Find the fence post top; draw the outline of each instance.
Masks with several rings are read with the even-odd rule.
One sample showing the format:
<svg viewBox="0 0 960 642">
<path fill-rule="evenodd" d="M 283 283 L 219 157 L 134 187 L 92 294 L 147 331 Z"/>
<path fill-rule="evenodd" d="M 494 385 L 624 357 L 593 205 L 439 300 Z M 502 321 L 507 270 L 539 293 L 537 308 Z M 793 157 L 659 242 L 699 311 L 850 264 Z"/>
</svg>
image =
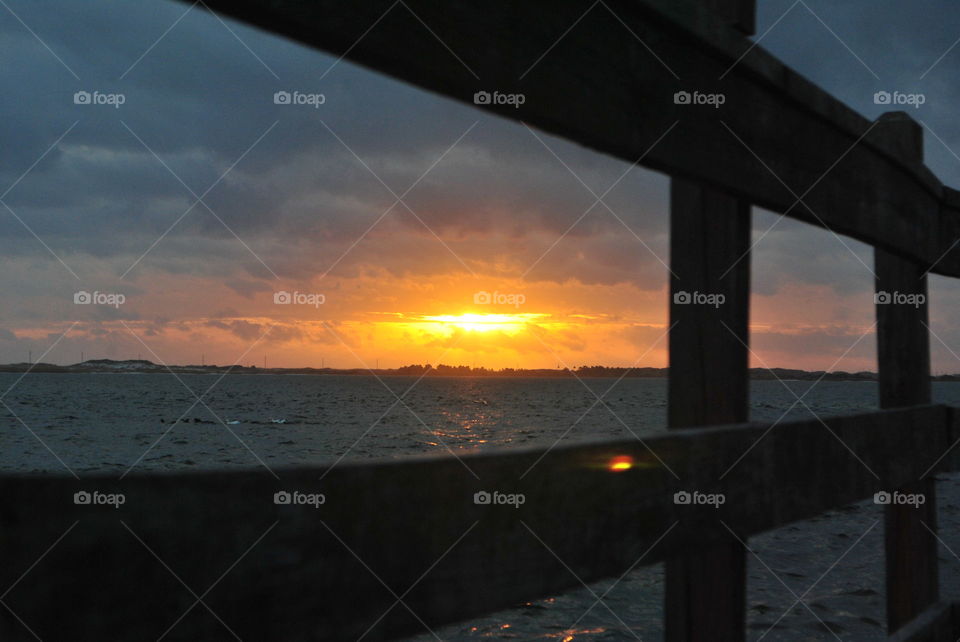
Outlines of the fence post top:
<svg viewBox="0 0 960 642">
<path fill-rule="evenodd" d="M 876 120 L 881 123 L 894 122 L 909 121 L 913 122 L 919 126 L 910 114 L 902 110 L 896 110 L 892 111 L 888 111 L 881 114 Z"/>
<path fill-rule="evenodd" d="M 897 154 L 901 155 L 905 161 L 922 163 L 924 158 L 923 145 L 923 128 L 911 115 L 903 111 L 891 111 L 881 114 L 876 120 L 876 125 L 870 136 L 888 146 L 893 146 Z"/>
</svg>

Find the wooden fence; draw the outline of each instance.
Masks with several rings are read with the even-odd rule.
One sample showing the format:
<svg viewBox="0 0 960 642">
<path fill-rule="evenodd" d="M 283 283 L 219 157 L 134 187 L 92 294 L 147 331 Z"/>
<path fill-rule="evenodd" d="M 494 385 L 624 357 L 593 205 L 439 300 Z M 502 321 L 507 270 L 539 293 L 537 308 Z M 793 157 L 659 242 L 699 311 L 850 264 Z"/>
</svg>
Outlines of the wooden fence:
<svg viewBox="0 0 960 642">
<path fill-rule="evenodd" d="M 926 293 L 927 272 L 960 277 L 960 193 L 941 185 L 923 163 L 921 126 L 900 112 L 869 122 L 789 69 L 747 38 L 753 27 L 753 0 L 524 0 L 376 0 L 347 4 L 332 0 L 207 0 L 208 7 L 471 105 L 476 91 L 518 92 L 526 97 L 521 107 L 480 106 L 620 158 L 671 175 L 671 291 L 724 294 L 720 307 L 688 305 L 671 298 L 669 434 L 655 438 L 478 455 L 285 471 L 280 482 L 259 471 L 130 476 L 122 480 L 0 476 L 0 580 L 12 588 L 0 598 L 2 639 L 57 638 L 65 626 L 73 639 L 257 639 L 302 640 L 387 639 L 462 620 L 655 562 L 666 561 L 665 633 L 670 641 L 745 639 L 746 554 L 742 542 L 755 534 L 887 491 L 925 494 L 922 508 L 888 505 L 884 522 L 888 627 L 902 640 L 954 640 L 959 634 L 957 609 L 938 600 L 935 473 L 956 468 L 952 447 L 960 436 L 960 413 L 930 403 L 927 306 L 877 304 L 881 411 L 854 416 L 756 426 L 747 422 L 750 207 L 755 204 L 874 245 L 877 292 Z M 80 490 L 125 494 L 123 508 L 75 505 L 72 495 Z M 323 506 L 277 505 L 274 492 L 324 493 Z M 676 492 L 723 493 L 721 507 L 676 504 Z M 723 93 L 726 102 L 717 109 L 674 100 L 682 92 Z M 476 492 L 523 493 L 523 506 L 477 504 Z"/>
</svg>

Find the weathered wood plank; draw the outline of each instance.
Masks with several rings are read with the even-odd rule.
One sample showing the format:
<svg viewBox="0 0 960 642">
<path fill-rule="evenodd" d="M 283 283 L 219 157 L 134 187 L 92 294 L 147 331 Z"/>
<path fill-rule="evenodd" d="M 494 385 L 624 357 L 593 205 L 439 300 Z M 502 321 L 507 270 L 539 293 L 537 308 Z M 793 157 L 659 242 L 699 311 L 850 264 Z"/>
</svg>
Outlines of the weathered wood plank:
<svg viewBox="0 0 960 642">
<path fill-rule="evenodd" d="M 759 205 L 879 246 L 947 275 L 960 276 L 960 248 L 949 249 L 960 233 L 958 201 L 921 163 L 900 158 L 895 149 L 868 135 L 872 124 L 753 44 L 697 0 L 609 0 L 592 8 L 590 0 L 490 0 L 480 3 L 469 0 L 373 0 L 348 7 L 335 0 L 210 0 L 205 6 L 471 105 L 476 91 L 521 92 L 527 100 L 519 107 L 490 104 L 481 107 L 631 162 L 643 156 L 642 165 L 705 183 Z M 722 107 L 674 103 L 675 91 L 725 94 Z"/>
<path fill-rule="evenodd" d="M 668 425 L 673 428 L 742 423 L 747 420 L 749 385 L 747 344 L 749 340 L 750 208 L 748 203 L 694 183 L 676 179 L 671 182 L 670 331 L 669 337 L 670 377 L 668 384 Z"/>
<path fill-rule="evenodd" d="M 676 431 L 646 440 L 598 444 L 469 456 L 463 459 L 480 481 L 452 458 L 340 465 L 320 480 L 322 469 L 280 470 L 281 483 L 261 472 L 219 472 L 84 479 L 0 476 L 0 593 L 8 606 L 43 639 L 104 640 L 123 630 L 125 639 L 157 639 L 196 600 L 136 538 L 142 539 L 198 596 L 223 577 L 203 599 L 242 639 L 335 640 L 356 639 L 396 601 L 371 570 L 399 595 L 409 607 L 430 625 L 459 620 L 580 585 L 574 574 L 586 581 L 619 574 L 635 563 L 650 564 L 692 547 L 704 548 L 730 537 L 719 519 L 746 536 L 870 496 L 882 488 L 898 488 L 919 477 L 948 445 L 947 408 L 931 406 L 828 419 L 829 431 L 816 420 L 779 425 L 771 430 L 755 425 Z M 168 639 L 234 639 L 201 604 L 171 631 Z M 365 641 L 417 631 L 423 625 L 400 604 L 378 622 Z M 73 494 L 80 490 L 124 493 L 127 502 L 120 508 L 73 505 Z M 318 508 L 273 504 L 273 494 L 280 490 L 326 494 L 326 503 Z M 674 504 L 674 492 L 695 490 L 724 493 L 727 501 L 719 507 Z M 522 507 L 473 504 L 479 490 L 525 493 Z M 0 608 L 0 639 L 23 638 L 24 628 L 7 609 Z M 622 472 L 610 472 L 607 465 L 614 456 L 631 456 L 635 465 Z M 76 520 L 80 521 L 44 557 L 44 553 Z"/>
<path fill-rule="evenodd" d="M 748 341 L 751 220 L 749 203 L 689 181 L 674 179 L 671 183 L 671 288 L 669 349 L 668 426 L 675 429 L 743 422 L 748 419 Z M 666 561 L 665 616 L 666 639 L 679 642 L 742 640 L 745 635 L 746 599 L 746 552 L 740 541 L 730 533 L 726 540 L 705 549 L 692 550 Z"/>
<path fill-rule="evenodd" d="M 875 252 L 878 359 L 880 404 L 884 408 L 929 404 L 931 396 L 927 290 L 926 270 L 916 264 L 877 248 Z M 935 481 L 930 477 L 918 479 L 896 491 L 904 495 L 922 495 L 926 501 L 921 505 L 897 504 L 897 492 L 890 495 L 895 499 L 885 510 L 886 585 L 888 630 L 893 633 L 938 600 L 938 568 L 936 530 L 937 514 Z M 905 114 L 895 112 L 882 115 L 874 134 L 902 149 L 907 161 L 922 158 L 922 128 Z"/>
</svg>

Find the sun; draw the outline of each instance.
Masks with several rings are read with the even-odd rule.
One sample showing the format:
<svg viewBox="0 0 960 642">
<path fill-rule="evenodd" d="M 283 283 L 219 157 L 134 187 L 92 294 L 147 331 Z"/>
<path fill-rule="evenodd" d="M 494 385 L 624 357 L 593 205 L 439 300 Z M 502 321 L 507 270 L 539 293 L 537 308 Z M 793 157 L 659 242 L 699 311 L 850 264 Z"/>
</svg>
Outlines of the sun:
<svg viewBox="0 0 960 642">
<path fill-rule="evenodd" d="M 452 327 L 464 330 L 483 333 L 497 331 L 512 334 L 519 332 L 528 324 L 548 315 L 535 313 L 501 314 L 491 314 L 463 313 L 458 315 L 439 315 L 422 317 L 422 321 L 437 324 L 443 327 Z"/>
</svg>

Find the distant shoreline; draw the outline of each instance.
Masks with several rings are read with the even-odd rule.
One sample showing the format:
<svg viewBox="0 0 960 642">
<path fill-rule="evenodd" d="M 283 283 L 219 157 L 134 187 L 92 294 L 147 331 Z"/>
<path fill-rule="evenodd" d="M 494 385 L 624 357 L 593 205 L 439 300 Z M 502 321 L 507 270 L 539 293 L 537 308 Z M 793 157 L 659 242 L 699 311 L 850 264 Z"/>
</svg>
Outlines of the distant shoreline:
<svg viewBox="0 0 960 642">
<path fill-rule="evenodd" d="M 667 378 L 669 368 L 629 368 L 589 366 L 572 369 L 516 369 L 508 368 L 497 370 L 464 366 L 430 365 L 412 365 L 394 369 L 283 368 L 261 368 L 254 366 L 180 365 L 167 366 L 144 360 L 120 360 L 100 359 L 64 366 L 45 363 L 30 364 L 26 363 L 0 364 L 0 373 L 126 374 L 164 373 L 189 374 L 285 375 L 386 376 L 504 377 L 523 378 Z M 777 368 L 754 368 L 750 370 L 750 380 L 774 380 L 877 381 L 877 373 L 866 371 L 852 373 L 841 371 L 827 372 Z M 960 381 L 960 374 L 931 376 L 932 381 Z"/>
</svg>

